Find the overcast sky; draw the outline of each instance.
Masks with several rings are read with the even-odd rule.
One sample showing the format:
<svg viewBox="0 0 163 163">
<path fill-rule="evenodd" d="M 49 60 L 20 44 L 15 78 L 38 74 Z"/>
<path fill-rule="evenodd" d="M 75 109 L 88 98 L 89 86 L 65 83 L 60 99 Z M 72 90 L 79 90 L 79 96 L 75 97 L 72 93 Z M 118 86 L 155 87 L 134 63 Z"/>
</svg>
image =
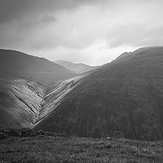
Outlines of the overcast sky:
<svg viewBox="0 0 163 163">
<path fill-rule="evenodd" d="M 140 47 L 147 46 L 163 46 L 163 0 L 0 0 L 0 48 L 14 49 L 25 52 L 29 54 L 44 57 L 50 60 L 58 60 L 62 59 L 74 62 L 81 62 L 93 65 L 97 65 L 109 62 L 122 53 L 126 51 L 132 51 Z"/>
</svg>

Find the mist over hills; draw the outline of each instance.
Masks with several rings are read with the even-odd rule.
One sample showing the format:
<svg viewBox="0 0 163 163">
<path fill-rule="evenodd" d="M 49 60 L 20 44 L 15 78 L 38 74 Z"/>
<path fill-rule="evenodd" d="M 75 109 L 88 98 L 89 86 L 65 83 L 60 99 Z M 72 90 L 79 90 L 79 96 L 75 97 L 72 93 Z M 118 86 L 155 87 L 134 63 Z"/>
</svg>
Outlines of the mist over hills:
<svg viewBox="0 0 163 163">
<path fill-rule="evenodd" d="M 54 63 L 56 63 L 66 68 L 71 71 L 75 72 L 79 74 L 87 72 L 95 69 L 99 67 L 97 66 L 91 66 L 81 63 L 73 63 L 69 61 L 59 60 L 58 61 L 54 61 Z"/>
<path fill-rule="evenodd" d="M 91 74 L 80 79 L 78 83 L 69 94 L 67 94 L 59 105 L 44 119 L 34 128 L 37 129 L 42 129 L 46 131 L 54 131 L 76 136 L 97 137 L 105 137 L 110 136 L 117 137 L 121 137 L 133 139 L 150 140 L 159 140 L 163 138 L 163 114 L 162 110 L 163 104 L 163 63 L 163 47 L 153 47 L 151 48 L 139 49 L 114 61 L 99 68 Z"/>
</svg>

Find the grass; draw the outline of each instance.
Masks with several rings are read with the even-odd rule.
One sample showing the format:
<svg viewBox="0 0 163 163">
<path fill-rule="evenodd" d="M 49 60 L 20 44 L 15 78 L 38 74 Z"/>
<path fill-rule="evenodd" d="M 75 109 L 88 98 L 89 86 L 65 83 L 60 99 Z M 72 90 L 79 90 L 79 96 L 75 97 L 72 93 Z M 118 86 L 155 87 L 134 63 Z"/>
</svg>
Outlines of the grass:
<svg viewBox="0 0 163 163">
<path fill-rule="evenodd" d="M 11 132 L 9 130 L 4 132 L 1 131 L 1 135 L 9 133 L 7 137 L 0 139 L 0 161 L 4 163 L 13 162 L 31 162 L 38 163 L 36 162 L 70 163 L 116 163 L 141 163 L 139 162 L 146 163 L 163 162 L 163 142 L 159 141 L 160 142 L 153 142 L 130 140 L 125 139 L 103 138 L 90 138 L 68 137 L 51 133 L 48 133 L 29 130 L 27 132 L 23 130 L 24 135 L 21 134 L 21 130 L 15 132 L 13 129 Z M 16 136 L 12 136 L 13 131 L 14 135 Z M 15 133 L 20 133 L 16 134 Z"/>
<path fill-rule="evenodd" d="M 155 141 L 158 140 L 163 140 L 163 87 L 163 48 L 152 48 L 143 51 L 137 50 L 140 52 L 134 52 L 130 55 L 105 65 L 101 67 L 92 73 L 82 78 L 71 92 L 65 96 L 57 107 L 51 98 L 56 96 L 52 93 L 50 98 L 47 98 L 52 108 L 55 108 L 50 114 L 37 125 L 36 124 L 35 129 L 40 129 L 46 131 L 51 131 L 65 133 L 69 135 L 87 137 L 121 137 L 131 139 Z"/>
</svg>

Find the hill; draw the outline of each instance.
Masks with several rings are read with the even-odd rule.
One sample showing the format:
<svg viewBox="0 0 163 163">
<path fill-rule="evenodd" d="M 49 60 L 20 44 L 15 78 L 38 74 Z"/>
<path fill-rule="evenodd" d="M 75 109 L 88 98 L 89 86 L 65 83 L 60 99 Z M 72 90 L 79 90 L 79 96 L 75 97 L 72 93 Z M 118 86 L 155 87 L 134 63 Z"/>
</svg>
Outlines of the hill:
<svg viewBox="0 0 163 163">
<path fill-rule="evenodd" d="M 48 85 L 54 83 L 54 81 L 56 81 L 66 79 L 74 76 L 75 74 L 71 71 L 70 71 L 59 65 L 47 60 L 43 58 L 39 58 L 34 56 L 32 56 L 16 51 L 10 50 L 6 50 L 0 49 L 0 79 L 5 79 L 9 80 L 14 79 L 22 79 L 31 80 L 33 81 L 40 82 L 43 84 Z"/>
<path fill-rule="evenodd" d="M 93 70 L 97 68 L 99 66 L 91 66 L 81 63 L 74 63 L 67 61 L 61 60 L 56 61 L 54 62 L 70 70 L 71 71 L 75 72 L 79 74 Z"/>
<path fill-rule="evenodd" d="M 114 61 L 99 68 L 91 74 L 84 77 L 79 80 L 77 85 L 66 95 L 62 101 L 50 114 L 36 125 L 35 129 L 41 129 L 47 131 L 52 131 L 59 132 L 71 135 L 89 137 L 119 137 L 142 140 L 158 140 L 163 139 L 163 96 L 163 47 L 153 47 L 151 48 L 139 49 Z"/>
<path fill-rule="evenodd" d="M 13 128 L 32 127 L 40 116 L 40 112 L 42 108 L 42 104 L 44 103 L 44 97 L 49 86 L 53 83 L 57 81 L 64 80 L 72 77 L 76 75 L 76 74 L 70 71 L 59 65 L 49 61 L 43 58 L 34 57 L 17 51 L 7 50 L 0 50 L 0 128 Z"/>
</svg>

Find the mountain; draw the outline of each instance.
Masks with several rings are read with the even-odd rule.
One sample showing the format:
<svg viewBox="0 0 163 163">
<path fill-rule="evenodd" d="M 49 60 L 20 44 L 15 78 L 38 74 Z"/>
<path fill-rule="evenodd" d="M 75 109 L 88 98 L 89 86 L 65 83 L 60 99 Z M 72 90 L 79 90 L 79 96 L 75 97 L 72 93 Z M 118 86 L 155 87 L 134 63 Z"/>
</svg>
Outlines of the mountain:
<svg viewBox="0 0 163 163">
<path fill-rule="evenodd" d="M 126 59 L 132 57 L 132 55 L 129 55 L 133 53 L 131 52 L 125 52 L 123 53 L 114 60 L 111 62 L 116 62 L 114 61 L 118 62 L 116 61 L 122 61 L 122 59 Z M 143 47 L 138 49 L 134 51 L 135 55 L 149 49 L 156 48 L 158 47 L 152 46 L 150 47 Z M 127 56 L 128 56 L 128 57 L 127 58 Z"/>
<path fill-rule="evenodd" d="M 50 100 L 55 96 L 55 92 L 53 95 L 53 90 L 58 88 L 57 86 L 52 89 L 49 97 L 44 101 L 50 103 L 51 103 L 51 108 L 55 108 L 49 115 L 37 123 L 34 129 L 41 129 L 47 131 L 53 131 L 75 136 L 90 137 L 117 137 L 144 140 L 158 140 L 163 139 L 163 72 L 163 47 L 150 47 L 152 48 L 139 49 L 133 52 L 128 55 L 124 55 L 114 61 L 99 68 L 92 73 L 78 80 L 78 81 L 71 91 L 65 95 L 61 102 L 57 106 Z"/>
<path fill-rule="evenodd" d="M 75 74 L 71 71 L 70 71 L 59 65 L 45 59 L 32 56 L 16 51 L 10 50 L 2 50 L 1 48 L 0 53 L 0 79 L 25 79 L 43 83 L 43 84 L 48 85 L 54 83 L 54 81 L 62 80 L 65 79 L 73 77 Z"/>
<path fill-rule="evenodd" d="M 59 65 L 49 61 L 43 58 L 34 57 L 17 51 L 7 50 L 0 50 L 0 128 L 13 128 L 32 127 L 40 117 L 40 113 L 44 102 L 44 97 L 49 86 L 57 81 L 64 80 L 70 78 L 77 75 L 70 71 Z"/>
<path fill-rule="evenodd" d="M 81 63 L 74 63 L 67 61 L 61 60 L 56 61 L 54 62 L 70 70 L 71 71 L 73 71 L 79 74 L 93 70 L 97 68 L 99 66 L 91 66 Z"/>
</svg>

